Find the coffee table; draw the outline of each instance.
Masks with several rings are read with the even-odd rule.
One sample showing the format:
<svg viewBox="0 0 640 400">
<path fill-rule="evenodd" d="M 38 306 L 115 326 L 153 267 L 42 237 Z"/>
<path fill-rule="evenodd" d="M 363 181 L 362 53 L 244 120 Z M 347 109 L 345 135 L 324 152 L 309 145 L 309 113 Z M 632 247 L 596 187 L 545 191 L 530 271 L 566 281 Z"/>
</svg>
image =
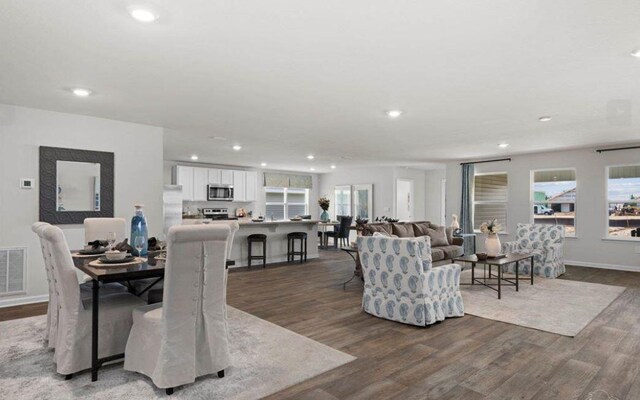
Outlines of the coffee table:
<svg viewBox="0 0 640 400">
<path fill-rule="evenodd" d="M 501 258 L 488 258 L 480 261 L 476 255 L 463 256 L 452 258 L 452 262 L 467 262 L 472 264 L 471 272 L 472 271 L 471 283 L 461 283 L 461 285 L 475 285 L 476 283 L 492 289 L 498 291 L 498 299 L 501 299 L 501 289 L 504 282 L 511 286 L 515 286 L 517 292 L 519 289 L 519 280 L 524 279 L 530 280 L 527 278 L 519 278 L 519 262 L 530 258 L 531 264 L 530 281 L 532 286 L 534 282 L 533 272 L 534 266 L 534 254 L 530 253 L 511 253 Z M 515 262 L 515 279 L 511 278 L 504 278 L 502 271 L 502 267 Z M 482 278 L 476 278 L 475 271 L 476 264 L 483 264 L 484 273 Z M 497 267 L 498 274 L 493 276 L 492 269 L 493 265 Z M 486 269 L 487 265 L 489 268 L 489 275 L 487 278 Z M 497 279 L 497 283 L 490 283 L 493 279 Z"/>
</svg>

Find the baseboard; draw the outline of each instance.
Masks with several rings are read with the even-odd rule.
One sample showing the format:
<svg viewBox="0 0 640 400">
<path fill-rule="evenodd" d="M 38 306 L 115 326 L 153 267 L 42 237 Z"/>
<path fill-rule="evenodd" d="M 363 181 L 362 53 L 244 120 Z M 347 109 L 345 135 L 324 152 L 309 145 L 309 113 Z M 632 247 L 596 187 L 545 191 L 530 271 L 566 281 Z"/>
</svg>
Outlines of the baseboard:
<svg viewBox="0 0 640 400">
<path fill-rule="evenodd" d="M 609 264 L 595 263 L 579 261 L 565 260 L 565 265 L 593 268 L 616 270 L 623 271 L 640 272 L 640 266 L 631 266 L 625 265 Z"/>
<path fill-rule="evenodd" d="M 26 296 L 18 297 L 7 299 L 0 299 L 0 308 L 2 308 L 20 305 L 30 304 L 34 303 L 47 302 L 49 299 L 49 294 L 44 295 L 30 296 Z"/>
</svg>

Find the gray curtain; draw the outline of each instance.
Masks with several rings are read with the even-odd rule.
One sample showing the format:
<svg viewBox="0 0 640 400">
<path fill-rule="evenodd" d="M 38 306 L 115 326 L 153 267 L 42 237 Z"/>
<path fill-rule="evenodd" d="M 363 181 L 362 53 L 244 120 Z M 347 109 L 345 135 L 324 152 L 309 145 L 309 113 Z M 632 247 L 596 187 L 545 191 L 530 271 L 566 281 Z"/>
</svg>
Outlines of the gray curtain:
<svg viewBox="0 0 640 400">
<path fill-rule="evenodd" d="M 462 167 L 462 196 L 460 216 L 460 225 L 463 233 L 473 233 L 473 196 L 474 174 L 474 164 L 464 164 Z M 471 254 L 474 252 L 473 245 L 473 239 L 469 237 L 465 238 L 464 247 L 465 254 Z"/>
</svg>

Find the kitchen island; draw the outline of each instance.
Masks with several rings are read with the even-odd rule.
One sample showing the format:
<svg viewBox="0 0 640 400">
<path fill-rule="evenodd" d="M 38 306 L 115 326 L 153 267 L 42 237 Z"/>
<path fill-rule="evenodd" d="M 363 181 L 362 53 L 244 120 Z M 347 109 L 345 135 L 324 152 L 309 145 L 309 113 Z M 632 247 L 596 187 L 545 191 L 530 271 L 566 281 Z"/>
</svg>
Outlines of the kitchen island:
<svg viewBox="0 0 640 400">
<path fill-rule="evenodd" d="M 239 219 L 239 229 L 234 238 L 232 250 L 230 258 L 235 261 L 235 267 L 244 267 L 248 265 L 248 247 L 247 238 L 249 235 L 258 233 L 267 235 L 267 247 L 266 251 L 267 259 L 266 263 L 269 264 L 287 261 L 287 234 L 294 232 L 304 232 L 308 234 L 307 243 L 307 259 L 318 258 L 318 220 L 313 220 L 291 221 L 287 220 L 283 221 L 274 221 L 254 222 L 248 219 Z M 253 243 L 253 255 L 257 255 L 262 254 L 261 244 Z M 259 259 L 252 262 L 252 268 L 262 268 L 262 263 Z M 299 241 L 296 241 L 296 249 L 298 249 Z"/>
</svg>

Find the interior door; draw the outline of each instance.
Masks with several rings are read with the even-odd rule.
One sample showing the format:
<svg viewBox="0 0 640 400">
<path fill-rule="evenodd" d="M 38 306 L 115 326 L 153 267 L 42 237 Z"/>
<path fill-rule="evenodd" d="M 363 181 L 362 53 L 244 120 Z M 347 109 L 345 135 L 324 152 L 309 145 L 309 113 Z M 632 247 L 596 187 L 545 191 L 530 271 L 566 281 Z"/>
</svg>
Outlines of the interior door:
<svg viewBox="0 0 640 400">
<path fill-rule="evenodd" d="M 414 213 L 413 212 L 414 203 L 413 194 L 413 180 L 401 179 L 396 179 L 396 218 L 402 221 L 412 221 Z"/>
</svg>

